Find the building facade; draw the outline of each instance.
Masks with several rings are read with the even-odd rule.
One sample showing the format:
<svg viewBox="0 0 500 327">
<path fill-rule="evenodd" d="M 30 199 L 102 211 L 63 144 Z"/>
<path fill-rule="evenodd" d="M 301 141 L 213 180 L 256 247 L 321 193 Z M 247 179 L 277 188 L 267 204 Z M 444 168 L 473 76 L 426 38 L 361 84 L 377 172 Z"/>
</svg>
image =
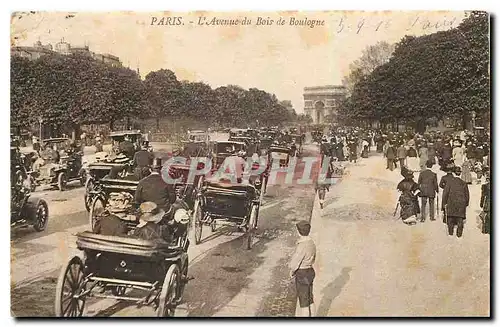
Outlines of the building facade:
<svg viewBox="0 0 500 327">
<path fill-rule="evenodd" d="M 336 117 L 338 106 L 341 100 L 345 99 L 346 95 L 346 87 L 339 85 L 326 85 L 324 86 L 305 87 L 303 96 L 304 98 L 304 112 L 312 118 L 314 124 L 322 124 L 326 122 L 325 117 Z"/>
<path fill-rule="evenodd" d="M 63 40 L 60 41 L 53 48 L 51 44 L 43 45 L 39 40 L 32 46 L 19 46 L 11 47 L 11 54 L 15 56 L 19 56 L 27 58 L 31 60 L 35 60 L 45 55 L 52 55 L 56 54 L 65 55 L 69 55 L 76 54 L 90 57 L 97 61 L 99 61 L 114 67 L 122 66 L 120 59 L 116 56 L 109 54 L 101 54 L 90 51 L 89 47 L 87 45 L 83 46 L 73 46 Z"/>
</svg>

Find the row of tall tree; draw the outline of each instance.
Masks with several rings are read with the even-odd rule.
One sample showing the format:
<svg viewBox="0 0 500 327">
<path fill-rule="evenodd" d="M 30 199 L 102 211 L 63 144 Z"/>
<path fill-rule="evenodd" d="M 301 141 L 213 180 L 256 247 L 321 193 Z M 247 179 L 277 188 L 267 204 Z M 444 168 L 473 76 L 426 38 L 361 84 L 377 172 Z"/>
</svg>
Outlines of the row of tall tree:
<svg viewBox="0 0 500 327">
<path fill-rule="evenodd" d="M 340 115 L 345 120 L 375 119 L 384 122 L 413 123 L 417 126 L 424 126 L 428 119 L 451 117 L 461 119 L 464 123 L 475 113 L 479 116 L 490 113 L 489 16 L 486 12 L 470 12 L 459 26 L 455 28 L 418 37 L 406 36 L 394 46 L 394 52 L 385 43 L 368 50 L 372 53 L 376 49 L 381 56 L 376 57 L 378 66 L 367 69 L 354 69 L 347 80 L 352 86 L 350 95 L 340 108 Z M 366 52 L 358 63 L 366 61 Z"/>
<path fill-rule="evenodd" d="M 153 118 L 158 121 L 163 118 L 201 121 L 218 126 L 276 125 L 298 118 L 280 103 L 275 95 L 255 88 L 247 90 L 235 85 L 224 86 L 213 89 L 209 85 L 202 82 L 179 81 L 174 72 L 166 69 L 150 72 L 143 81 L 136 72 L 124 67 L 113 67 L 84 56 L 73 55 L 69 56 L 51 55 L 32 60 L 16 56 L 11 57 L 11 124 L 23 126 L 35 126 L 40 119 L 56 128 L 60 127 L 75 128 L 83 124 L 109 123 L 111 127 L 115 121 L 142 118 Z"/>
</svg>

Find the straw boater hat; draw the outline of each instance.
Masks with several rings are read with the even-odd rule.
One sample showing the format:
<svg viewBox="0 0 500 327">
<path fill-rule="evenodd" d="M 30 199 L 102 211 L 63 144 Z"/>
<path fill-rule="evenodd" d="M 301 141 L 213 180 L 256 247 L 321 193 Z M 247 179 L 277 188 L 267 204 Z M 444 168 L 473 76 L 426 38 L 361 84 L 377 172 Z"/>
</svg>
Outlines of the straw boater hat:
<svg viewBox="0 0 500 327">
<path fill-rule="evenodd" d="M 148 222 L 159 223 L 162 219 L 165 213 L 165 211 L 159 208 L 158 207 L 156 203 L 152 202 L 145 202 L 141 204 L 139 208 L 140 212 L 139 223 L 138 227 L 140 227 L 144 225 Z"/>
<path fill-rule="evenodd" d="M 116 156 L 113 160 L 114 163 L 125 163 L 129 161 L 128 157 L 125 154 L 121 153 L 120 154 Z"/>
</svg>

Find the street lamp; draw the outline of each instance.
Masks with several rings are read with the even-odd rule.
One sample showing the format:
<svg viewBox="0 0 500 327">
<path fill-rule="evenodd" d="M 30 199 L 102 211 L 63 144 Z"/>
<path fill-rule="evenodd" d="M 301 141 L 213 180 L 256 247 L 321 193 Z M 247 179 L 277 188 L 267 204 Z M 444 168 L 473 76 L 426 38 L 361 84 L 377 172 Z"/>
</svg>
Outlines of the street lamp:
<svg viewBox="0 0 500 327">
<path fill-rule="evenodd" d="M 39 119 L 39 139 L 42 140 L 42 127 L 43 119 L 41 116 Z"/>
</svg>

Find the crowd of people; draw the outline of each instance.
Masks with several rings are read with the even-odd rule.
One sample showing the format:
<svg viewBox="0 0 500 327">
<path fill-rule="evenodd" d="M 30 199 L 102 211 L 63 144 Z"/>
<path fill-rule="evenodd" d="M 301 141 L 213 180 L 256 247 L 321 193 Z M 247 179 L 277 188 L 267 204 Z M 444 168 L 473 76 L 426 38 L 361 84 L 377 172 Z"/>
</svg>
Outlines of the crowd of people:
<svg viewBox="0 0 500 327">
<path fill-rule="evenodd" d="M 467 130 L 448 133 L 436 131 L 421 134 L 412 132 L 384 132 L 380 130 L 365 129 L 356 127 L 350 128 L 333 128 L 321 138 L 320 153 L 334 161 L 348 161 L 355 162 L 360 158 L 368 157 L 370 147 L 374 147 L 377 152 L 382 154 L 386 161 L 386 169 L 393 171 L 398 168 L 403 178 L 397 185 L 397 189 L 400 193 L 398 204 L 401 220 L 410 226 L 427 219 L 436 220 L 436 211 L 442 213 L 444 223 L 448 225 L 450 235 L 454 235 L 454 229 L 457 225 L 456 236 L 461 237 L 463 232 L 463 223 L 466 218 L 466 209 L 469 204 L 469 186 L 473 183 L 482 184 L 481 205 L 482 211 L 480 215 L 482 232 L 488 234 L 490 230 L 490 136 L 481 129 L 475 134 Z M 328 189 L 328 185 L 317 185 L 321 206 L 323 207 L 325 193 Z M 446 174 L 438 181 L 437 175 L 432 169 L 437 165 Z M 441 204 L 439 200 L 440 189 L 442 194 Z M 419 175 L 415 181 L 415 174 Z"/>
</svg>

